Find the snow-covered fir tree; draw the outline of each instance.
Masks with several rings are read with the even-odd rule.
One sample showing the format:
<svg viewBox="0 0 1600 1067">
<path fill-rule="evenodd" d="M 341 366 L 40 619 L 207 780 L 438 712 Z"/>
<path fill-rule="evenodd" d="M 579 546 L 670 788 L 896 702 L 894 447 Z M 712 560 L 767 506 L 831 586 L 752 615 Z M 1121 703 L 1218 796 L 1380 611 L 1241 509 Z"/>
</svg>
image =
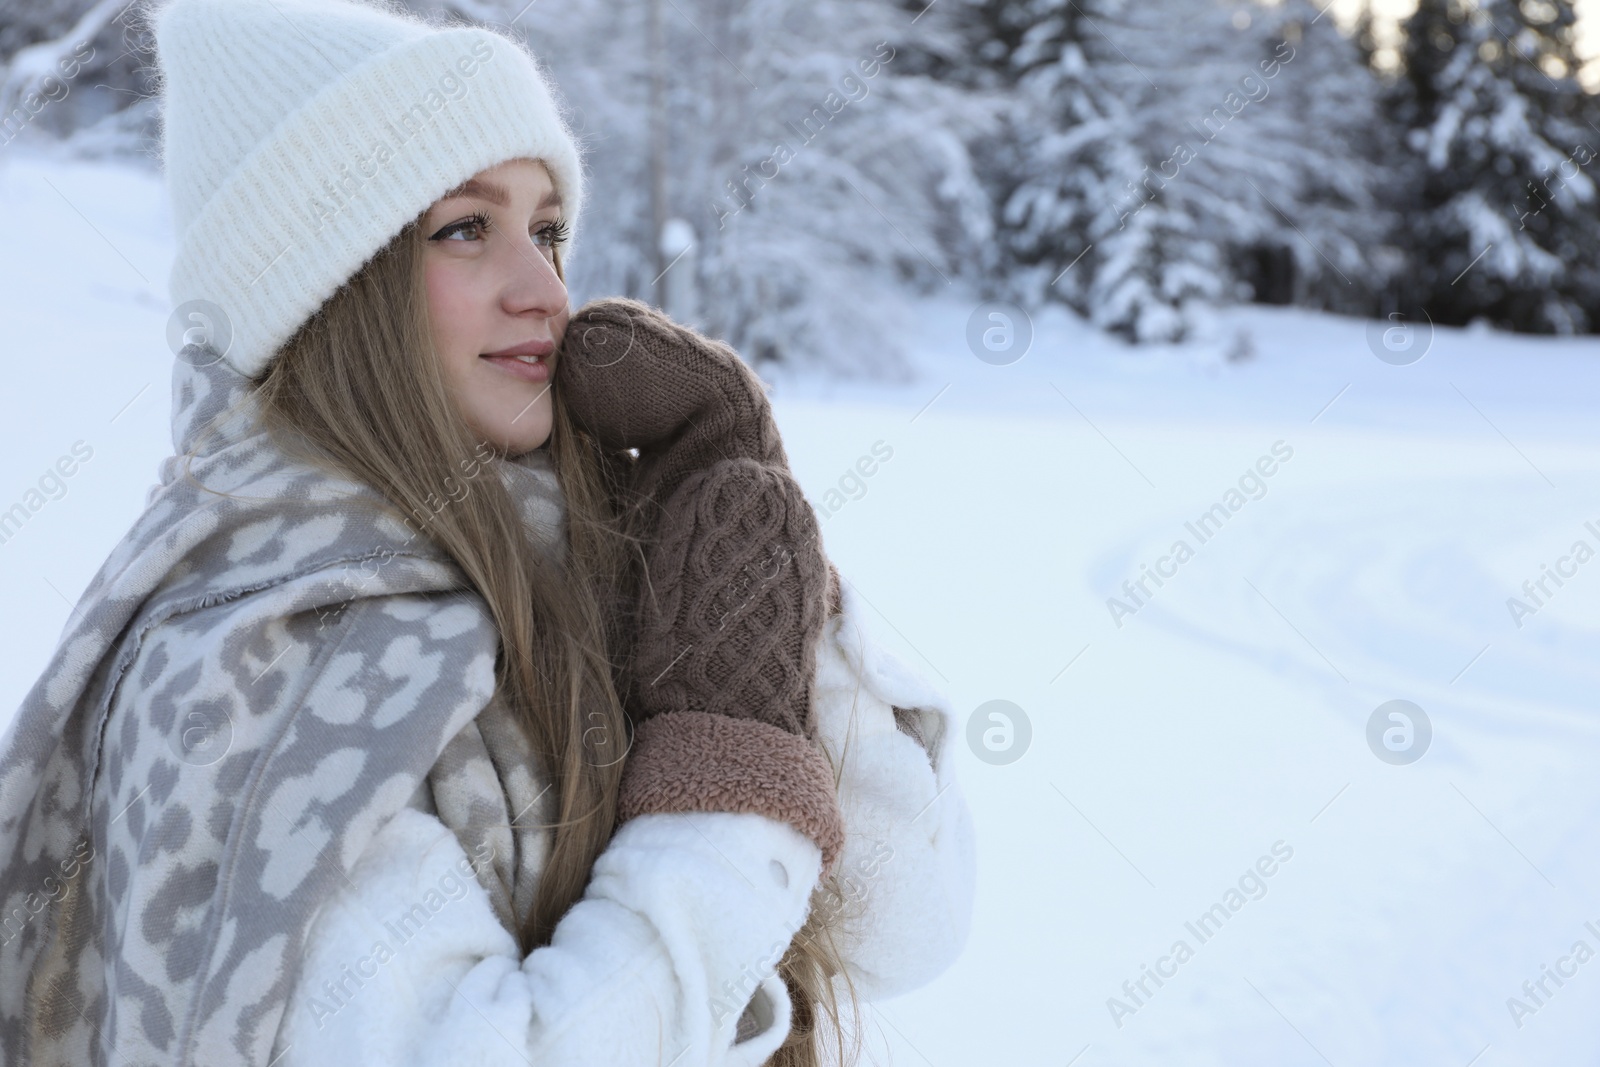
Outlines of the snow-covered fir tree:
<svg viewBox="0 0 1600 1067">
<path fill-rule="evenodd" d="M 660 270 L 691 271 L 700 296 L 694 325 L 727 341 L 754 364 L 819 364 L 840 375 L 901 373 L 907 322 L 895 298 L 897 286 L 940 292 L 983 269 L 971 250 L 992 243 L 986 199 L 966 148 L 989 115 L 975 97 L 901 65 L 902 53 L 938 28 L 886 0 L 659 0 L 662 52 L 652 47 L 648 0 L 622 0 L 618 4 L 533 6 L 520 20 L 577 114 L 599 209 L 585 217 L 584 251 L 570 280 L 575 296 L 618 291 L 650 300 Z M 657 216 L 686 222 L 694 247 L 680 262 L 655 254 Z M 660 209 L 652 199 L 652 126 L 660 122 L 665 139 Z M 664 96 L 658 112 L 653 105 L 657 76 Z"/>
<path fill-rule="evenodd" d="M 1056 298 L 1068 304 L 1093 323 L 1135 341 L 1180 340 L 1190 333 L 1202 308 L 1221 295 L 1221 263 L 1213 247 L 1195 239 L 1193 220 L 1171 204 L 1147 173 L 1158 157 L 1141 150 L 1140 135 L 1149 128 L 1148 96 L 1130 82 L 1146 76 L 1122 54 L 1114 39 L 1122 0 L 1031 0 L 1022 4 L 992 6 L 991 23 L 1006 17 L 1025 27 L 991 63 L 1014 88 L 1014 101 L 1005 118 L 1010 171 L 995 182 L 1002 236 L 1012 273 L 1012 291 L 1027 303 Z"/>
<path fill-rule="evenodd" d="M 10 3 L 0 10 L 0 148 L 43 135 L 54 138 L 74 137 L 76 150 L 87 155 L 114 153 L 143 156 L 152 163 L 158 155 L 154 141 L 157 123 L 155 54 L 145 8 L 124 0 L 37 0 L 24 4 Z"/>
<path fill-rule="evenodd" d="M 1396 177 L 1387 150 L 1392 137 L 1381 108 L 1381 83 L 1374 77 L 1361 42 L 1361 24 L 1344 31 L 1322 9 L 1327 1 L 1288 0 L 1277 6 L 1257 9 L 1251 29 L 1259 34 L 1256 76 L 1268 83 L 1269 95 L 1249 124 L 1240 126 L 1249 159 L 1240 161 L 1260 189 L 1250 194 L 1271 200 L 1254 243 L 1254 262 L 1236 263 L 1236 274 L 1254 266 L 1253 286 L 1257 299 L 1364 314 L 1375 311 L 1401 263 L 1398 249 L 1384 246 L 1394 223 L 1388 204 Z M 1277 293 L 1269 293 L 1275 277 L 1280 279 Z"/>
<path fill-rule="evenodd" d="M 1381 271 L 1372 260 L 1386 229 L 1374 192 L 1381 179 L 1371 129 L 1377 114 L 1375 84 L 1359 49 L 1310 3 L 1197 5 L 1187 0 L 1032 0 L 979 5 L 975 25 L 992 45 L 983 62 L 1008 74 L 1015 89 L 1001 148 L 1006 173 L 986 176 L 995 192 L 1014 291 L 1024 300 L 1061 299 L 1096 324 L 1140 342 L 1190 337 L 1213 303 L 1250 298 L 1369 310 Z"/>
<path fill-rule="evenodd" d="M 1111 32 L 1139 79 L 1123 74 L 1126 94 L 1142 93 L 1135 140 L 1148 163 L 1141 181 L 1191 224 L 1181 251 L 1191 265 L 1222 257 L 1228 281 L 1224 298 L 1291 302 L 1360 311 L 1371 307 L 1376 270 L 1371 255 L 1383 233 L 1375 193 L 1381 178 L 1371 145 L 1377 95 L 1359 47 L 1307 0 L 1278 3 L 1191 4 L 1180 0 L 1150 0 L 1127 10 Z"/>
<path fill-rule="evenodd" d="M 528 5 L 525 0 L 399 0 L 424 14 L 453 13 L 522 33 L 555 76 L 586 151 L 594 197 L 570 284 L 575 301 L 609 292 L 670 301 L 669 311 L 730 342 L 754 363 L 821 364 L 838 373 L 894 374 L 903 369 L 901 288 L 955 292 L 959 281 L 1027 305 L 1062 300 L 1095 325 L 1137 342 L 1193 338 L 1214 304 L 1253 299 L 1372 314 L 1423 304 L 1438 322 L 1461 323 L 1481 315 L 1510 329 L 1600 331 L 1600 108 L 1577 84 L 1572 0 L 1422 0 L 1405 24 L 1400 66 L 1384 34 L 1386 90 L 1370 68 L 1377 42 L 1362 23 L 1341 32 L 1321 0 L 624 0 L 611 4 Z M 156 158 L 153 53 L 141 5 L 115 0 L 38 0 L 0 17 L 0 139 L 69 134 L 85 149 Z"/>
<path fill-rule="evenodd" d="M 1423 0 L 1406 25 L 1405 74 L 1389 101 L 1411 152 L 1411 200 L 1403 214 L 1402 242 L 1410 249 L 1414 296 L 1437 322 L 1463 323 L 1479 316 L 1512 329 L 1561 333 L 1589 331 L 1600 325 L 1600 207 L 1594 175 L 1600 163 L 1600 137 L 1594 100 L 1578 87 L 1573 42 L 1574 14 L 1569 0 L 1479 0 Z"/>
</svg>

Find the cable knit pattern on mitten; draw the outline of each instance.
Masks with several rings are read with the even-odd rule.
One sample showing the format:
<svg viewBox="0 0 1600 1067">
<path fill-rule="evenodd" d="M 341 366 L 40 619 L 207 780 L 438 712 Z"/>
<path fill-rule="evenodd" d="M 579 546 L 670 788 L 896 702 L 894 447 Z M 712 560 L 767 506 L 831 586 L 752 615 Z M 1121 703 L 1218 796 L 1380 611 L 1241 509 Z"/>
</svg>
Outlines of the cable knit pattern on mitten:
<svg viewBox="0 0 1600 1067">
<path fill-rule="evenodd" d="M 641 592 L 629 707 L 639 720 L 619 800 L 622 817 L 657 811 L 753 811 L 790 822 L 818 842 L 828 872 L 843 842 L 843 827 L 830 764 L 811 740 L 815 650 L 822 631 L 831 575 L 818 543 L 815 516 L 788 472 L 747 460 L 720 462 L 685 479 L 663 510 L 656 542 L 646 554 L 648 581 Z"/>
<path fill-rule="evenodd" d="M 643 714 L 690 710 L 757 718 L 797 734 L 808 733 L 814 654 L 826 611 L 829 573 L 818 543 L 816 518 L 790 474 L 749 460 L 722 461 L 687 478 L 662 511 L 657 542 L 647 555 L 649 575 L 640 599 L 635 656 L 633 705 Z"/>
<path fill-rule="evenodd" d="M 567 325 L 557 380 L 574 421 L 609 451 L 638 450 L 620 485 L 623 523 L 644 543 L 643 572 L 628 624 L 617 628 L 634 636 L 622 688 L 635 733 L 624 775 L 619 818 L 648 811 L 751 810 L 789 821 L 818 841 L 829 869 L 844 832 L 829 762 L 814 741 L 811 711 L 815 649 L 826 617 L 839 609 L 839 578 L 823 553 L 815 514 L 791 474 L 761 381 L 730 347 L 688 329 L 640 301 L 612 297 L 580 307 Z"/>
</svg>

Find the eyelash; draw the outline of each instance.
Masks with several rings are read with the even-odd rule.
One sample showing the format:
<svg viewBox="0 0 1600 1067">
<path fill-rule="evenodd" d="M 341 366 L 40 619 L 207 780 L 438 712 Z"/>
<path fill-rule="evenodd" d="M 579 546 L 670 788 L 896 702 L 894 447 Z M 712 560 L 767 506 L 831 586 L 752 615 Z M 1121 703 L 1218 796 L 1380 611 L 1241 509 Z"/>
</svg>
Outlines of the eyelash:
<svg viewBox="0 0 1600 1067">
<path fill-rule="evenodd" d="M 486 235 L 491 230 L 491 221 L 487 215 L 480 211 L 466 218 L 459 220 L 446 226 L 429 239 L 437 242 L 469 226 L 475 226 Z M 553 248 L 565 242 L 569 236 L 570 227 L 566 220 L 558 218 L 538 231 L 535 236 L 543 236 L 549 239 Z"/>
</svg>

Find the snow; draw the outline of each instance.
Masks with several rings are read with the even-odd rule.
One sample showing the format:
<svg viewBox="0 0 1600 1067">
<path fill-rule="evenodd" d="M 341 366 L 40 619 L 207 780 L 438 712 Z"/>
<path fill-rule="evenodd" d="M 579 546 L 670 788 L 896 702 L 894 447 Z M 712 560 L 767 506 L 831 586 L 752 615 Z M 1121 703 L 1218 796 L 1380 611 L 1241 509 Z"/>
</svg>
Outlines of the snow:
<svg viewBox="0 0 1600 1067">
<path fill-rule="evenodd" d="M 1005 766 L 980 761 L 958 736 L 961 781 L 979 828 L 978 910 L 967 954 L 931 986 L 872 1009 L 872 1047 L 902 1064 L 1539 1064 L 1589 1062 L 1600 1056 L 1600 961 L 1587 960 L 1517 1025 L 1506 1003 L 1581 940 L 1600 951 L 1599 851 L 1600 729 L 1594 713 L 1600 562 L 1585 562 L 1518 627 L 1505 602 L 1582 540 L 1600 548 L 1600 449 L 1591 424 L 1600 396 L 1600 342 L 1439 328 L 1421 361 L 1396 367 L 1373 357 L 1366 322 L 1303 311 L 1246 307 L 1220 313 L 1210 339 L 1133 350 L 1060 311 L 1035 317 L 1030 351 L 1008 366 L 977 360 L 964 340 L 976 299 L 953 288 L 912 315 L 915 383 L 877 386 L 780 377 L 773 398 L 797 476 L 819 508 L 840 488 L 822 523 L 828 553 L 878 613 L 880 637 L 950 691 L 963 716 L 993 698 L 1015 701 L 1033 725 L 1029 750 Z M 0 510 L 20 500 L 80 440 L 94 453 L 0 550 L 0 707 L 15 708 L 45 662 L 78 594 L 138 511 L 169 443 L 164 284 L 173 249 L 158 177 L 145 171 L 17 154 L 0 152 L 0 209 L 5 215 L 0 296 L 9 347 L 0 399 Z M 1390 699 L 1415 701 L 1432 720 L 1432 747 L 1412 765 L 1383 763 L 1366 747 L 1367 718 Z M 1205 944 L 1186 929 L 1277 844 L 1293 853 Z M 1205 544 L 1185 530 L 1280 441 L 1293 451 Z M 1105 602 L 1183 538 L 1195 551 L 1119 628 Z M 1116 1025 L 1106 1004 L 1183 939 L 1194 953 Z"/>
</svg>

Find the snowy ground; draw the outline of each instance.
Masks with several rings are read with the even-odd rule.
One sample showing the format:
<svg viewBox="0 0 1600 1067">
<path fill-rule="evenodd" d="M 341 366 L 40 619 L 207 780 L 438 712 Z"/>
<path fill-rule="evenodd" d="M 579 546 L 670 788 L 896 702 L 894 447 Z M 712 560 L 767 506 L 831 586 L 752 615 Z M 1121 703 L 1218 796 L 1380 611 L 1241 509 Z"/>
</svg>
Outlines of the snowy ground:
<svg viewBox="0 0 1600 1067">
<path fill-rule="evenodd" d="M 829 553 L 879 613 L 883 639 L 948 686 L 964 716 L 993 698 L 1020 705 L 1033 731 L 1022 758 L 993 766 L 962 747 L 961 776 L 980 831 L 979 909 L 968 954 L 933 986 L 878 1008 L 875 1046 L 900 1064 L 1504 1065 L 1600 1063 L 1600 963 L 1573 946 L 1600 953 L 1600 811 L 1600 719 L 1596 710 L 1600 561 L 1588 560 L 1518 626 L 1505 603 L 1582 541 L 1600 547 L 1600 448 L 1590 417 L 1600 404 L 1600 344 L 1439 329 L 1421 362 L 1395 367 L 1373 357 L 1362 321 L 1254 308 L 1225 315 L 1217 342 L 1135 354 L 1059 315 L 1041 319 L 1027 356 L 1003 367 L 975 359 L 964 338 L 973 300 L 955 292 L 916 309 L 920 380 L 879 390 L 782 379 L 774 396 L 796 473 L 820 507 L 832 488 L 855 489 L 822 523 Z M 135 514 L 169 445 L 164 285 L 172 249 L 157 179 L 139 172 L 0 154 L 0 308 L 7 326 L 0 409 L 0 511 L 17 501 L 80 440 L 94 454 L 0 551 L 0 708 L 14 709 L 48 656 L 73 601 Z M 1415 702 L 1432 721 L 1432 746 L 1410 766 L 1380 762 L 1366 742 L 1368 716 L 1392 698 Z M 1205 544 L 1185 529 L 1275 446 L 1292 452 Z M 1118 626 L 1106 602 L 1183 539 L 1195 552 Z M 1187 928 L 1277 846 L 1271 877 L 1244 878 L 1242 904 L 1204 943 Z M 856 485 L 847 473 L 877 445 L 893 454 Z M 1238 330 L 1249 335 L 1254 358 L 1226 361 Z M 1171 976 L 1134 990 L 1146 964 Z M 1114 1021 L 1108 997 L 1135 1010 Z"/>
</svg>

